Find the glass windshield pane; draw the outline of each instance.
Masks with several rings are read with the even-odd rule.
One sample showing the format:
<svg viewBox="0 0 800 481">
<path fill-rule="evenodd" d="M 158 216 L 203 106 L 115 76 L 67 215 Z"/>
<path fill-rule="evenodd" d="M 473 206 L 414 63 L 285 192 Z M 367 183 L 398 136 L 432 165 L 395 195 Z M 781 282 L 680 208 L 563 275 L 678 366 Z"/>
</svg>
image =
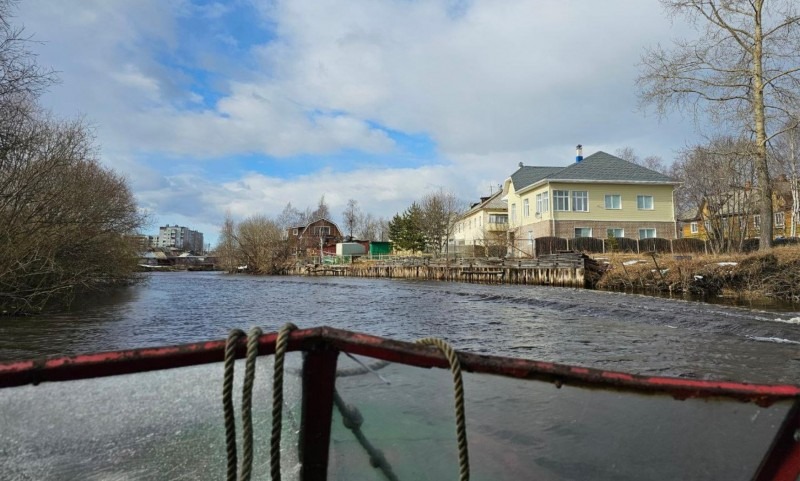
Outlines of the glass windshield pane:
<svg viewBox="0 0 800 481">
<path fill-rule="evenodd" d="M 224 366 L 220 363 L 193 367 L 112 377 L 0 389 L 0 477 L 4 480 L 223 480 L 226 472 L 226 448 L 221 395 Z M 254 448 L 254 479 L 267 479 L 269 475 L 269 442 L 271 427 L 271 400 L 272 358 L 264 356 L 258 359 L 253 396 Z M 296 479 L 298 472 L 297 439 L 300 399 L 300 376 L 288 374 L 284 379 L 283 464 L 287 479 Z M 239 361 L 236 366 L 234 396 L 238 438 L 241 442 L 241 387 L 245 362 Z M 289 353 L 286 359 L 286 369 L 297 374 L 301 364 L 301 354 Z"/>
<path fill-rule="evenodd" d="M 530 479 L 547 480 L 750 480 L 789 407 L 787 402 L 766 409 L 736 401 L 676 400 L 669 397 L 640 395 L 563 387 L 559 389 L 552 384 L 465 373 L 471 479 L 492 481 Z M 387 385 L 372 375 L 336 380 L 342 399 L 358 408 L 363 418 L 361 432 L 384 456 L 399 480 L 437 480 L 458 478 L 458 460 L 453 409 L 452 379 L 449 372 L 392 365 L 380 372 L 392 383 Z M 387 480 L 370 462 L 370 457 L 351 431 L 344 427 L 340 411 L 335 410 L 331 451 L 330 480 Z"/>
</svg>

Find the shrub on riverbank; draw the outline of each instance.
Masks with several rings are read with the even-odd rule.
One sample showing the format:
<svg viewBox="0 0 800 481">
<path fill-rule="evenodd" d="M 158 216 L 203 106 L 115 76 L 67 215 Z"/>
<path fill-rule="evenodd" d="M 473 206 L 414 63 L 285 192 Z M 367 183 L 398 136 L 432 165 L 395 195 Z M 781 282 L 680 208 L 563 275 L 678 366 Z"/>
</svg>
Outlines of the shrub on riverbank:
<svg viewBox="0 0 800 481">
<path fill-rule="evenodd" d="M 607 262 L 607 269 L 597 285 L 600 289 L 628 290 L 646 290 L 709 296 L 727 295 L 744 298 L 768 297 L 791 302 L 800 302 L 800 247 L 796 246 L 776 247 L 767 253 L 692 256 L 643 254 L 635 255 L 614 255 L 597 259 L 602 262 Z"/>
</svg>

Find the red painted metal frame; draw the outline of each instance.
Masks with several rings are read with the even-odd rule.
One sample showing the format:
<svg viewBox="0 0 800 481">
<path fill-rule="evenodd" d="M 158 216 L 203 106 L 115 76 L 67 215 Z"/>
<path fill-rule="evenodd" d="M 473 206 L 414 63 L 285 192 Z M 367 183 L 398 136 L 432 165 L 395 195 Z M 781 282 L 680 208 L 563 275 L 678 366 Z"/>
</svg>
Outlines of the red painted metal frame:
<svg viewBox="0 0 800 481">
<path fill-rule="evenodd" d="M 304 481 L 326 481 L 327 475 L 330 440 L 333 413 L 335 385 L 338 351 L 325 346 L 321 346 L 308 352 L 305 357 L 303 367 L 301 425 L 299 444 L 299 455 L 301 463 L 300 479 Z"/>
<path fill-rule="evenodd" d="M 729 398 L 768 406 L 778 401 L 791 400 L 795 402 L 753 479 L 757 481 L 795 481 L 800 471 L 800 385 L 765 385 L 718 381 L 694 380 L 638 375 L 544 362 L 465 353 L 458 353 L 463 370 L 523 379 L 531 379 L 572 386 L 650 394 L 670 395 L 677 399 L 698 398 Z M 333 389 L 336 354 L 341 351 L 414 366 L 448 368 L 448 362 L 442 353 L 435 348 L 326 327 L 292 331 L 287 350 L 308 352 L 305 366 L 303 404 L 305 434 L 301 448 L 307 467 L 302 480 L 325 480 Z M 181 367 L 223 361 L 225 340 L 177 346 L 149 348 L 27 361 L 0 363 L 0 388 L 45 382 L 73 380 Z M 271 333 L 259 337 L 258 350 L 260 355 L 273 354 L 277 334 Z M 246 342 L 243 338 L 237 348 L 237 357 L 245 357 Z"/>
</svg>

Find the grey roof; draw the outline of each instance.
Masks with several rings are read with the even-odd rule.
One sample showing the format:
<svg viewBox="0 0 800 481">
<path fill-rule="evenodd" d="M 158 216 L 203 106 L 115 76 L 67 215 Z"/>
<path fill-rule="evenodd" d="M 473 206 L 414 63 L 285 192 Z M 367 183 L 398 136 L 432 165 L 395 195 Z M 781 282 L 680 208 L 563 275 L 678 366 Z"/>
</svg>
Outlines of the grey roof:
<svg viewBox="0 0 800 481">
<path fill-rule="evenodd" d="M 675 183 L 674 179 L 655 171 L 601 151 L 598 151 L 579 162 L 575 163 L 548 177 L 549 180 L 580 180 L 630 182 Z"/>
<path fill-rule="evenodd" d="M 475 212 L 483 210 L 504 210 L 507 208 L 506 203 L 501 200 L 502 190 L 499 190 L 488 198 L 482 198 L 483 201 L 472 206 L 463 216 L 464 217 L 468 216 Z"/>
<path fill-rule="evenodd" d="M 516 191 L 537 183 L 543 180 L 568 181 L 592 181 L 627 182 L 676 183 L 676 181 L 668 176 L 601 151 L 599 151 L 578 162 L 565 167 L 548 167 L 526 166 L 521 167 L 510 176 Z"/>
<path fill-rule="evenodd" d="M 564 169 L 564 167 L 552 167 L 530 166 L 523 166 L 511 175 L 512 182 L 516 191 L 535 183 L 543 179 Z"/>
</svg>

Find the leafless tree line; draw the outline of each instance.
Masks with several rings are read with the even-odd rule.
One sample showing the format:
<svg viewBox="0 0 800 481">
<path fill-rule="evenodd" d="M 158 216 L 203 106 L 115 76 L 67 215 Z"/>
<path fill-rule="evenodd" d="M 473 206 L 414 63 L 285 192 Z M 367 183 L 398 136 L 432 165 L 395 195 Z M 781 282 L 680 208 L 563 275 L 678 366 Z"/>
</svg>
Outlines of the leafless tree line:
<svg viewBox="0 0 800 481">
<path fill-rule="evenodd" d="M 10 14 L 14 2 L 0 0 L 0 142 L 0 314 L 15 314 L 37 312 L 52 302 L 68 302 L 78 290 L 96 289 L 132 280 L 136 265 L 135 244 L 131 237 L 144 221 L 124 178 L 100 165 L 90 129 L 80 120 L 67 121 L 54 119 L 37 105 L 38 96 L 55 81 L 53 73 L 38 66 L 28 48 L 29 38 L 10 24 Z"/>
</svg>

